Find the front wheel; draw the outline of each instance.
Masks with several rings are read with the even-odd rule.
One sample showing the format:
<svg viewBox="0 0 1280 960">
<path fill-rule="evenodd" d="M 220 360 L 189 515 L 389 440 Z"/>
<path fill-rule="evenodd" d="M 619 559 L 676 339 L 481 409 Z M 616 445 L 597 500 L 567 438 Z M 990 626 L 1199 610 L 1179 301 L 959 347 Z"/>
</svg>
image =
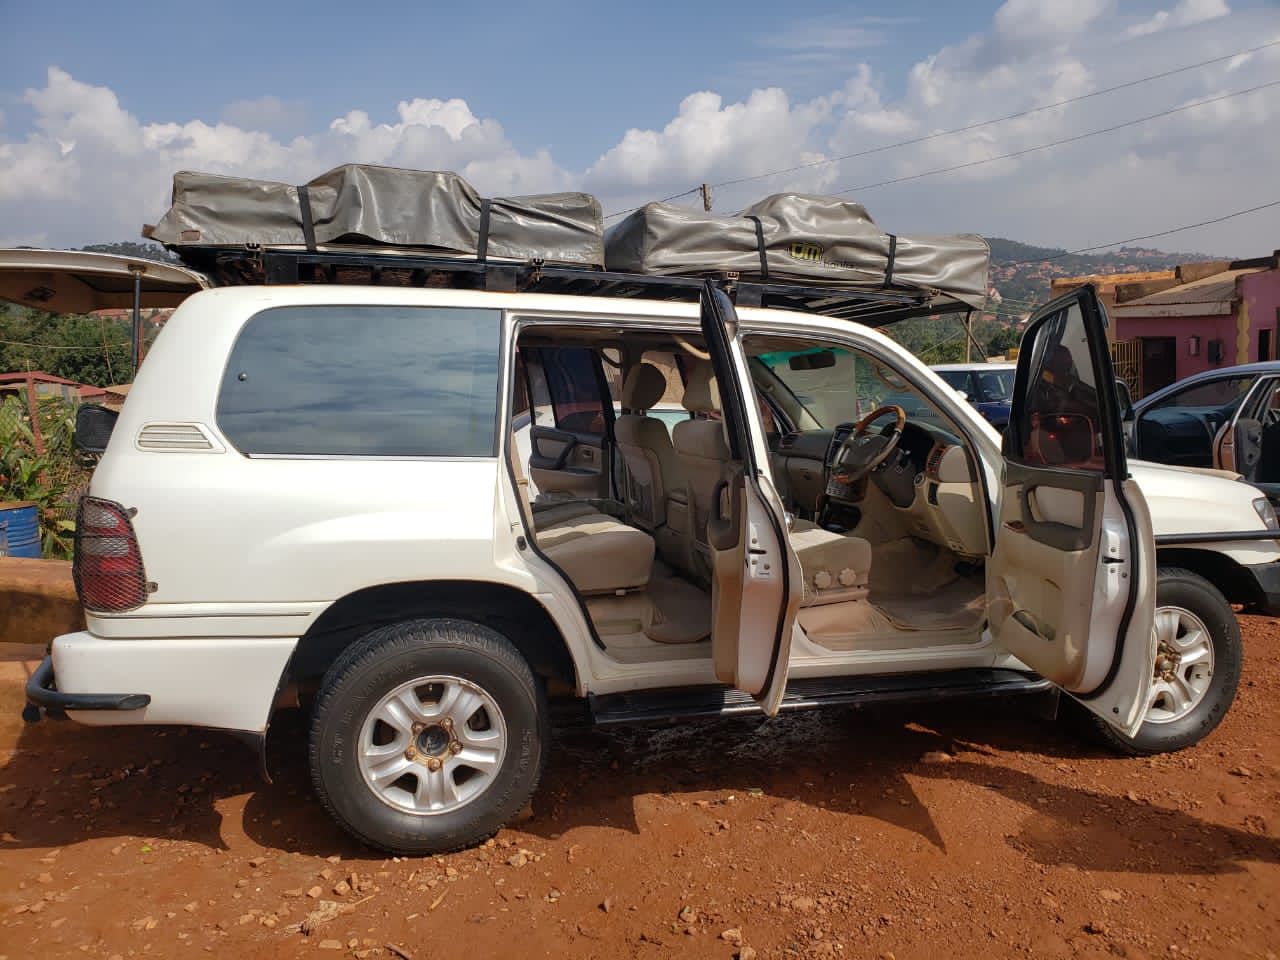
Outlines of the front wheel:
<svg viewBox="0 0 1280 960">
<path fill-rule="evenodd" d="M 1240 628 L 1232 608 L 1215 585 L 1196 573 L 1180 568 L 1161 568 L 1158 573 L 1155 621 L 1158 646 L 1153 683 L 1144 721 L 1134 738 L 1124 737 L 1099 718 L 1091 718 L 1102 741 L 1117 751 L 1130 755 L 1148 755 L 1179 750 L 1196 744 L 1218 726 L 1233 701 L 1241 673 L 1243 655 Z"/>
<path fill-rule="evenodd" d="M 415 855 L 444 853 L 474 844 L 493 834 L 525 806 L 539 781 L 549 738 L 545 696 L 527 661 L 506 638 L 487 627 L 467 621 L 438 619 L 399 623 L 374 631 L 348 649 L 328 670 L 314 712 L 310 748 L 313 783 L 323 806 L 346 830 L 365 843 L 393 853 Z"/>
</svg>

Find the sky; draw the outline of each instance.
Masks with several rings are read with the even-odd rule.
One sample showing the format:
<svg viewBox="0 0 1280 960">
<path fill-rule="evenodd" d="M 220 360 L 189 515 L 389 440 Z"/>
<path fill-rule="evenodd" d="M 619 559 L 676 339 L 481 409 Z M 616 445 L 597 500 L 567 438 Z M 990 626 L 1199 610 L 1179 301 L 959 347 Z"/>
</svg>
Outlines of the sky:
<svg viewBox="0 0 1280 960">
<path fill-rule="evenodd" d="M 956 3 L 777 3 L 660 0 L 624 5 L 556 0 L 517 4 L 264 3 L 221 11 L 209 4 L 0 1 L 0 245 L 70 246 L 130 239 L 167 209 L 172 174 L 184 169 L 302 183 L 345 161 L 458 171 L 489 196 L 586 189 L 611 213 L 710 183 L 715 211 L 730 214 L 776 191 L 839 193 L 861 201 L 881 226 L 894 233 L 971 232 L 1072 249 L 1153 233 L 1280 199 L 1280 85 L 1178 109 L 1280 80 L 1280 4 L 1275 0 L 1016 0 Z M 1150 242 L 1165 248 L 1255 257 L 1280 247 L 1280 206 Z M 932 136 L 1218 57 L 1218 63 L 954 135 Z M 1171 110 L 1175 113 L 1056 147 L 1031 148 Z"/>
</svg>

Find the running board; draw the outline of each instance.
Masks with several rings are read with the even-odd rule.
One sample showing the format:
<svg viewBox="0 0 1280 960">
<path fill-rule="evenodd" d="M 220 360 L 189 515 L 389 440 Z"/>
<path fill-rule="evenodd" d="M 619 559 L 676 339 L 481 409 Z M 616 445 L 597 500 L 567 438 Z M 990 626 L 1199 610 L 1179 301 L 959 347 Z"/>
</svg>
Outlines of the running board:
<svg viewBox="0 0 1280 960">
<path fill-rule="evenodd" d="M 890 702 L 931 701 L 946 698 L 1002 696 L 1042 693 L 1052 689 L 1052 683 L 1037 676 L 1003 669 L 977 669 L 918 674 L 789 680 L 780 710 L 786 712 L 828 707 Z M 760 707 L 750 695 L 734 689 L 717 686 L 701 686 L 592 696 L 588 697 L 595 723 L 605 725 L 694 717 L 717 717 L 760 714 Z"/>
</svg>

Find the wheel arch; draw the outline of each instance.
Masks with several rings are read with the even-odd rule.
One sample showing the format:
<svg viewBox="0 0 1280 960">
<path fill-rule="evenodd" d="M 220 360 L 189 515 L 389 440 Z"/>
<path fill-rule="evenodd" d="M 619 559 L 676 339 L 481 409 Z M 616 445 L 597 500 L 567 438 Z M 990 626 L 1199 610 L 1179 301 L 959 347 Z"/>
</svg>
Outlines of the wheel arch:
<svg viewBox="0 0 1280 960">
<path fill-rule="evenodd" d="M 549 694 L 574 694 L 578 688 L 577 665 L 563 634 L 546 608 L 534 597 L 513 586 L 488 581 L 440 580 L 399 582 L 363 588 L 338 599 L 325 610 L 299 640 L 287 671 L 287 682 L 304 689 L 319 683 L 331 664 L 353 643 L 378 627 L 410 619 L 446 617 L 468 620 L 489 626 L 509 638 L 547 685 Z"/>
<path fill-rule="evenodd" d="M 1256 580 L 1235 560 L 1217 551 L 1180 547 L 1169 547 L 1157 549 L 1157 565 L 1162 568 L 1179 568 L 1187 570 L 1202 577 L 1217 588 L 1230 603 L 1251 607 L 1263 602 Z"/>
</svg>

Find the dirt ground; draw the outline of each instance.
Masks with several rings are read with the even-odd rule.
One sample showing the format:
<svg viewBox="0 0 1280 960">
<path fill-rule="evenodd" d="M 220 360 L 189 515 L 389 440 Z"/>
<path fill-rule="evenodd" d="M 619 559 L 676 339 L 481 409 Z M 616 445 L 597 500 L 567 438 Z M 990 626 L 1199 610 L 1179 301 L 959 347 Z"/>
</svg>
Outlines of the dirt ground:
<svg viewBox="0 0 1280 960">
<path fill-rule="evenodd" d="M 815 957 L 1272 957 L 1280 950 L 1280 622 L 1247 617 L 1245 678 L 1234 709 L 1217 733 L 1191 752 L 1151 759 L 1118 760 L 1023 706 L 987 702 L 793 715 L 778 721 L 710 721 L 604 731 L 584 727 L 561 730 L 530 817 L 479 849 L 432 859 L 385 859 L 353 844 L 327 819 L 310 793 L 297 719 L 279 724 L 272 739 L 274 785 L 261 784 L 251 752 L 229 736 L 193 730 L 93 730 L 70 723 L 16 723 L 20 668 L 9 662 L 0 697 L 0 955 L 7 957 L 343 957 Z"/>
</svg>

